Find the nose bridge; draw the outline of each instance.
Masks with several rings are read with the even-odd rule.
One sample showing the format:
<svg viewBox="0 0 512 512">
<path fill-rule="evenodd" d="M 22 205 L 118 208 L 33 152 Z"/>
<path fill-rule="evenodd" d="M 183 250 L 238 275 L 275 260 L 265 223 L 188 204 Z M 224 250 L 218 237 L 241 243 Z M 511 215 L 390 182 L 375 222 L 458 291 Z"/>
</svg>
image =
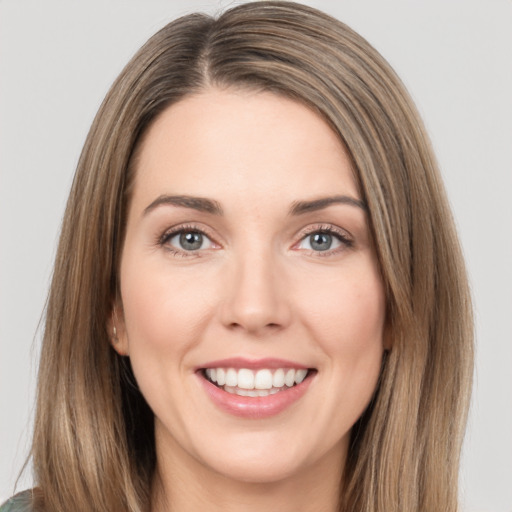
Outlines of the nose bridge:
<svg viewBox="0 0 512 512">
<path fill-rule="evenodd" d="M 269 328 L 274 329 L 284 327 L 289 321 L 290 313 L 289 306 L 286 296 L 283 292 L 283 285 L 284 275 L 279 271 L 277 258 L 268 243 L 263 247 L 256 249 L 242 251 L 234 255 L 233 268 L 230 282 L 227 287 L 223 315 L 223 323 L 229 327 L 237 327 L 253 333 L 259 333 Z"/>
</svg>

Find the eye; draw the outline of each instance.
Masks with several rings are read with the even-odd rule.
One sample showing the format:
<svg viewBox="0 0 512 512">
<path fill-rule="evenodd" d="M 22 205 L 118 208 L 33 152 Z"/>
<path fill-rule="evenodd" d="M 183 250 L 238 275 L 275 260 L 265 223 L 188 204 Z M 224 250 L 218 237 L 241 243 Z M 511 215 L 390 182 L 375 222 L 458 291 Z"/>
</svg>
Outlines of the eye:
<svg viewBox="0 0 512 512">
<path fill-rule="evenodd" d="M 161 244 L 176 252 L 193 252 L 212 248 L 214 245 L 210 238 L 202 232 L 196 229 L 184 228 L 165 234 L 161 242 Z"/>
<path fill-rule="evenodd" d="M 317 251 L 325 251 L 339 247 L 341 243 L 336 237 L 329 233 L 321 232 L 317 232 L 309 235 L 304 238 L 299 245 L 298 248 L 303 249 Z"/>
<path fill-rule="evenodd" d="M 309 251 L 330 253 L 335 252 L 340 248 L 352 246 L 352 241 L 345 235 L 335 230 L 331 227 L 324 227 L 318 230 L 318 228 L 304 236 L 296 246 L 296 248 Z"/>
</svg>

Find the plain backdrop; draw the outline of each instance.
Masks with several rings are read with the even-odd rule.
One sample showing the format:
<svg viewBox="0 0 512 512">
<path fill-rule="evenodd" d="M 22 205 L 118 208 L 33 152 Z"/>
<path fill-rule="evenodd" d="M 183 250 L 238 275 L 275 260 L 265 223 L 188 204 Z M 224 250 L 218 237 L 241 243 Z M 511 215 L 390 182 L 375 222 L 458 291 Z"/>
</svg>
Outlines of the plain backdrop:
<svg viewBox="0 0 512 512">
<path fill-rule="evenodd" d="M 340 19 L 361 33 L 386 57 L 407 85 L 424 119 L 438 157 L 456 219 L 468 265 L 476 310 L 477 334 L 476 381 L 461 474 L 463 511 L 470 512 L 512 512 L 512 199 L 512 0 L 332 0 L 306 1 Z M 40 337 L 38 327 L 45 300 L 64 205 L 81 148 L 94 115 L 111 82 L 143 41 L 176 16 L 199 10 L 214 14 L 237 3 L 224 1 L 90 0 L 83 2 L 48 0 L 0 0 L 0 502 L 10 496 L 29 447 Z M 19 491 L 32 485 L 30 465 L 18 484 Z"/>
</svg>

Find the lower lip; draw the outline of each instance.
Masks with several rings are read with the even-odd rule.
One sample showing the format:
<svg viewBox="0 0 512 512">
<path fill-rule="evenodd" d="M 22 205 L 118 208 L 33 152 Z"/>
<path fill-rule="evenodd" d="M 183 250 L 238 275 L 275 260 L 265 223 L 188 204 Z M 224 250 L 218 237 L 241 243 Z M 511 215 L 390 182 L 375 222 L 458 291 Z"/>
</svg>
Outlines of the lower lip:
<svg viewBox="0 0 512 512">
<path fill-rule="evenodd" d="M 198 376 L 207 394 L 215 405 L 227 413 L 244 418 L 255 419 L 262 419 L 271 417 L 277 415 L 299 400 L 307 391 L 312 380 L 313 374 L 309 374 L 304 381 L 290 388 L 272 395 L 260 397 L 249 397 L 241 396 L 227 392 L 208 381 L 199 371 Z"/>
</svg>

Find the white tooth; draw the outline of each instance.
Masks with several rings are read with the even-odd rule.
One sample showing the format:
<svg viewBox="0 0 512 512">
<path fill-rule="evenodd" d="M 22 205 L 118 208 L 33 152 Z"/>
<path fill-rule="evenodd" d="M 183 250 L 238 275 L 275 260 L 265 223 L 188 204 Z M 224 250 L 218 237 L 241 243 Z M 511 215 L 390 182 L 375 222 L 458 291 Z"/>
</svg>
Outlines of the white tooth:
<svg viewBox="0 0 512 512">
<path fill-rule="evenodd" d="M 255 389 L 270 389 L 272 386 L 272 380 L 273 380 L 271 371 L 267 369 L 262 369 L 257 372 L 255 377 L 254 384 Z"/>
<path fill-rule="evenodd" d="M 281 391 L 281 390 L 275 387 L 274 387 L 268 392 L 272 395 L 277 393 Z"/>
<path fill-rule="evenodd" d="M 247 369 L 240 369 L 237 376 L 238 382 L 238 387 L 249 390 L 255 388 L 255 382 L 254 371 Z"/>
<path fill-rule="evenodd" d="M 282 369 L 277 369 L 273 375 L 273 387 L 275 388 L 279 388 L 284 386 L 285 382 L 285 377 L 284 370 Z"/>
<path fill-rule="evenodd" d="M 236 388 L 235 391 L 236 394 L 240 396 L 248 396 L 249 390 L 244 389 L 240 388 Z"/>
<path fill-rule="evenodd" d="M 227 393 L 234 394 L 236 392 L 236 388 L 228 386 L 224 386 L 224 391 L 229 392 Z"/>
<path fill-rule="evenodd" d="M 293 369 L 289 369 L 286 373 L 285 378 L 285 382 L 286 386 L 290 387 L 294 385 L 295 381 L 295 370 Z"/>
<path fill-rule="evenodd" d="M 214 382 L 216 382 L 216 370 L 215 368 L 211 368 L 210 371 L 210 379 Z"/>
<path fill-rule="evenodd" d="M 306 376 L 307 372 L 307 370 L 305 369 L 300 369 L 296 371 L 295 379 L 295 383 L 298 384 L 302 382 Z"/>
<path fill-rule="evenodd" d="M 270 394 L 270 389 L 261 389 L 259 390 L 258 391 L 258 396 L 262 397 L 267 396 Z"/>
<path fill-rule="evenodd" d="M 205 372 L 206 377 L 210 380 L 212 380 L 211 375 L 211 369 L 206 369 Z"/>
<path fill-rule="evenodd" d="M 258 395 L 258 391 L 253 389 L 254 390 L 247 390 L 247 396 L 252 397 L 257 397 Z"/>
<path fill-rule="evenodd" d="M 216 371 L 217 384 L 220 386 L 221 386 L 225 385 L 226 381 L 226 373 L 224 369 L 222 368 L 218 368 Z"/>
<path fill-rule="evenodd" d="M 226 373 L 226 385 L 229 386 L 236 387 L 238 379 L 237 378 L 237 372 L 233 368 L 229 368 Z"/>
</svg>

